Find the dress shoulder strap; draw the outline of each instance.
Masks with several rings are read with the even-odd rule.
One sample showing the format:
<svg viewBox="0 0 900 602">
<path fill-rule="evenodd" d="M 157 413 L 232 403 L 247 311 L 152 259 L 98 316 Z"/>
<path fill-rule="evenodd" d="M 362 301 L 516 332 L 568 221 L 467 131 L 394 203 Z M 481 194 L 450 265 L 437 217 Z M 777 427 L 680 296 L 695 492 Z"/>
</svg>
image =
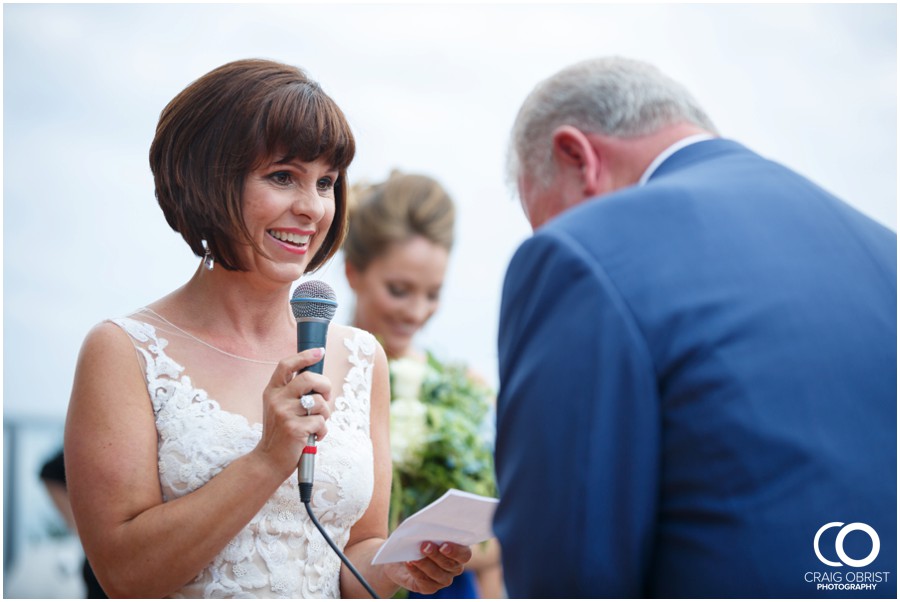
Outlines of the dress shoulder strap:
<svg viewBox="0 0 900 602">
<path fill-rule="evenodd" d="M 343 346 L 347 353 L 347 369 L 340 395 L 336 398 L 336 409 L 340 411 L 331 418 L 337 423 L 348 420 L 347 426 L 360 429 L 368 433 L 370 416 L 371 395 L 374 367 L 374 359 L 377 343 L 375 337 L 368 332 L 352 327 L 345 326 L 342 335 Z"/>
<path fill-rule="evenodd" d="M 139 361 L 144 371 L 148 391 L 153 402 L 154 411 L 158 412 L 161 404 L 167 396 L 159 394 L 163 391 L 172 390 L 171 382 L 181 380 L 185 368 L 169 357 L 165 351 L 169 341 L 158 333 L 157 326 L 150 322 L 142 319 L 146 314 L 139 311 L 126 317 L 114 318 L 107 320 L 122 329 L 130 338 L 136 350 Z"/>
</svg>

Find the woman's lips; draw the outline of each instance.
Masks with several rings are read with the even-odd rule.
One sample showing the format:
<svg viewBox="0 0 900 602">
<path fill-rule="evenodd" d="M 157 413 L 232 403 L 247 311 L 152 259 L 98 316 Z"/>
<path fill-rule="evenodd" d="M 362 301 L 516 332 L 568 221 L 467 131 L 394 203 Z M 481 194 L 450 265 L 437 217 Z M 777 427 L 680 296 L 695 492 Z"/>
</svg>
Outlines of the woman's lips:
<svg viewBox="0 0 900 602">
<path fill-rule="evenodd" d="M 304 232 L 299 232 L 284 230 L 277 230 L 273 229 L 266 232 L 289 252 L 297 254 L 304 254 L 308 251 L 310 242 L 312 237 L 312 233 Z"/>
</svg>

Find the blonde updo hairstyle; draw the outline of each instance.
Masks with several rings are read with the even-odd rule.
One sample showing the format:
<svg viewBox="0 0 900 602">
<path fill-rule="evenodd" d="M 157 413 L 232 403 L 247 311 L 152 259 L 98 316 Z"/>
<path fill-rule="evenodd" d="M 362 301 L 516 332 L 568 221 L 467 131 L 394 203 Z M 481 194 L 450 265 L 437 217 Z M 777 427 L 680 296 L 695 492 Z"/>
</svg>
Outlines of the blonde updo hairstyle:
<svg viewBox="0 0 900 602">
<path fill-rule="evenodd" d="M 405 174 L 395 170 L 385 182 L 374 185 L 360 183 L 353 186 L 348 199 L 348 207 L 350 216 L 348 232 L 343 247 L 346 262 L 362 274 L 371 261 L 383 255 L 393 244 L 405 242 L 418 235 L 450 252 L 454 239 L 455 208 L 452 199 L 437 181 L 427 176 L 414 174 Z"/>
</svg>

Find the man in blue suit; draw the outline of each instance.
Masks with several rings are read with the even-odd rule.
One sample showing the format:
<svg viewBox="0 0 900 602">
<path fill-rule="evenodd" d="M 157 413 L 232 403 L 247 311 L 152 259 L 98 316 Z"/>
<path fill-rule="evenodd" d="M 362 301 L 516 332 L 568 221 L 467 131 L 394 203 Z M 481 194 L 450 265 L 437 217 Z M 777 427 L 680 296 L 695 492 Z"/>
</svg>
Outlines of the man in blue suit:
<svg viewBox="0 0 900 602">
<path fill-rule="evenodd" d="M 514 126 L 509 167 L 535 234 L 514 254 L 505 279 L 499 333 L 500 382 L 496 460 L 500 498 L 494 526 L 500 542 L 510 597 L 896 597 L 897 541 L 896 235 L 796 173 L 718 135 L 702 109 L 682 87 L 649 65 L 624 59 L 600 59 L 577 64 L 542 82 L 524 102 Z"/>
</svg>

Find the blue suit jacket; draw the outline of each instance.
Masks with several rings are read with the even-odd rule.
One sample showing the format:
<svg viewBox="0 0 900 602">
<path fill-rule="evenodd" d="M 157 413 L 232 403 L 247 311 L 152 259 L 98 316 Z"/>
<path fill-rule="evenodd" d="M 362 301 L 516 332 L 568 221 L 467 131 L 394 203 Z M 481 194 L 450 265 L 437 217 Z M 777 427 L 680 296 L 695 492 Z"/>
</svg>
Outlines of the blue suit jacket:
<svg viewBox="0 0 900 602">
<path fill-rule="evenodd" d="M 731 141 L 718 139 L 693 144 L 668 158 L 645 186 L 628 188 L 573 208 L 538 230 L 515 254 L 505 279 L 499 334 L 500 382 L 496 460 L 501 501 L 493 525 L 501 543 L 507 589 L 511 597 L 743 597 L 896 596 L 897 494 L 896 236 L 801 176 Z M 880 537 L 880 553 L 867 567 L 829 566 L 818 559 L 812 544 L 819 528 L 832 523 L 867 523 Z M 840 563 L 836 547 L 853 560 L 864 559 L 874 547 L 872 537 L 852 526 L 838 547 L 839 524 L 822 533 L 818 546 L 824 559 Z M 876 590 L 818 589 L 837 580 L 875 584 Z"/>
</svg>

